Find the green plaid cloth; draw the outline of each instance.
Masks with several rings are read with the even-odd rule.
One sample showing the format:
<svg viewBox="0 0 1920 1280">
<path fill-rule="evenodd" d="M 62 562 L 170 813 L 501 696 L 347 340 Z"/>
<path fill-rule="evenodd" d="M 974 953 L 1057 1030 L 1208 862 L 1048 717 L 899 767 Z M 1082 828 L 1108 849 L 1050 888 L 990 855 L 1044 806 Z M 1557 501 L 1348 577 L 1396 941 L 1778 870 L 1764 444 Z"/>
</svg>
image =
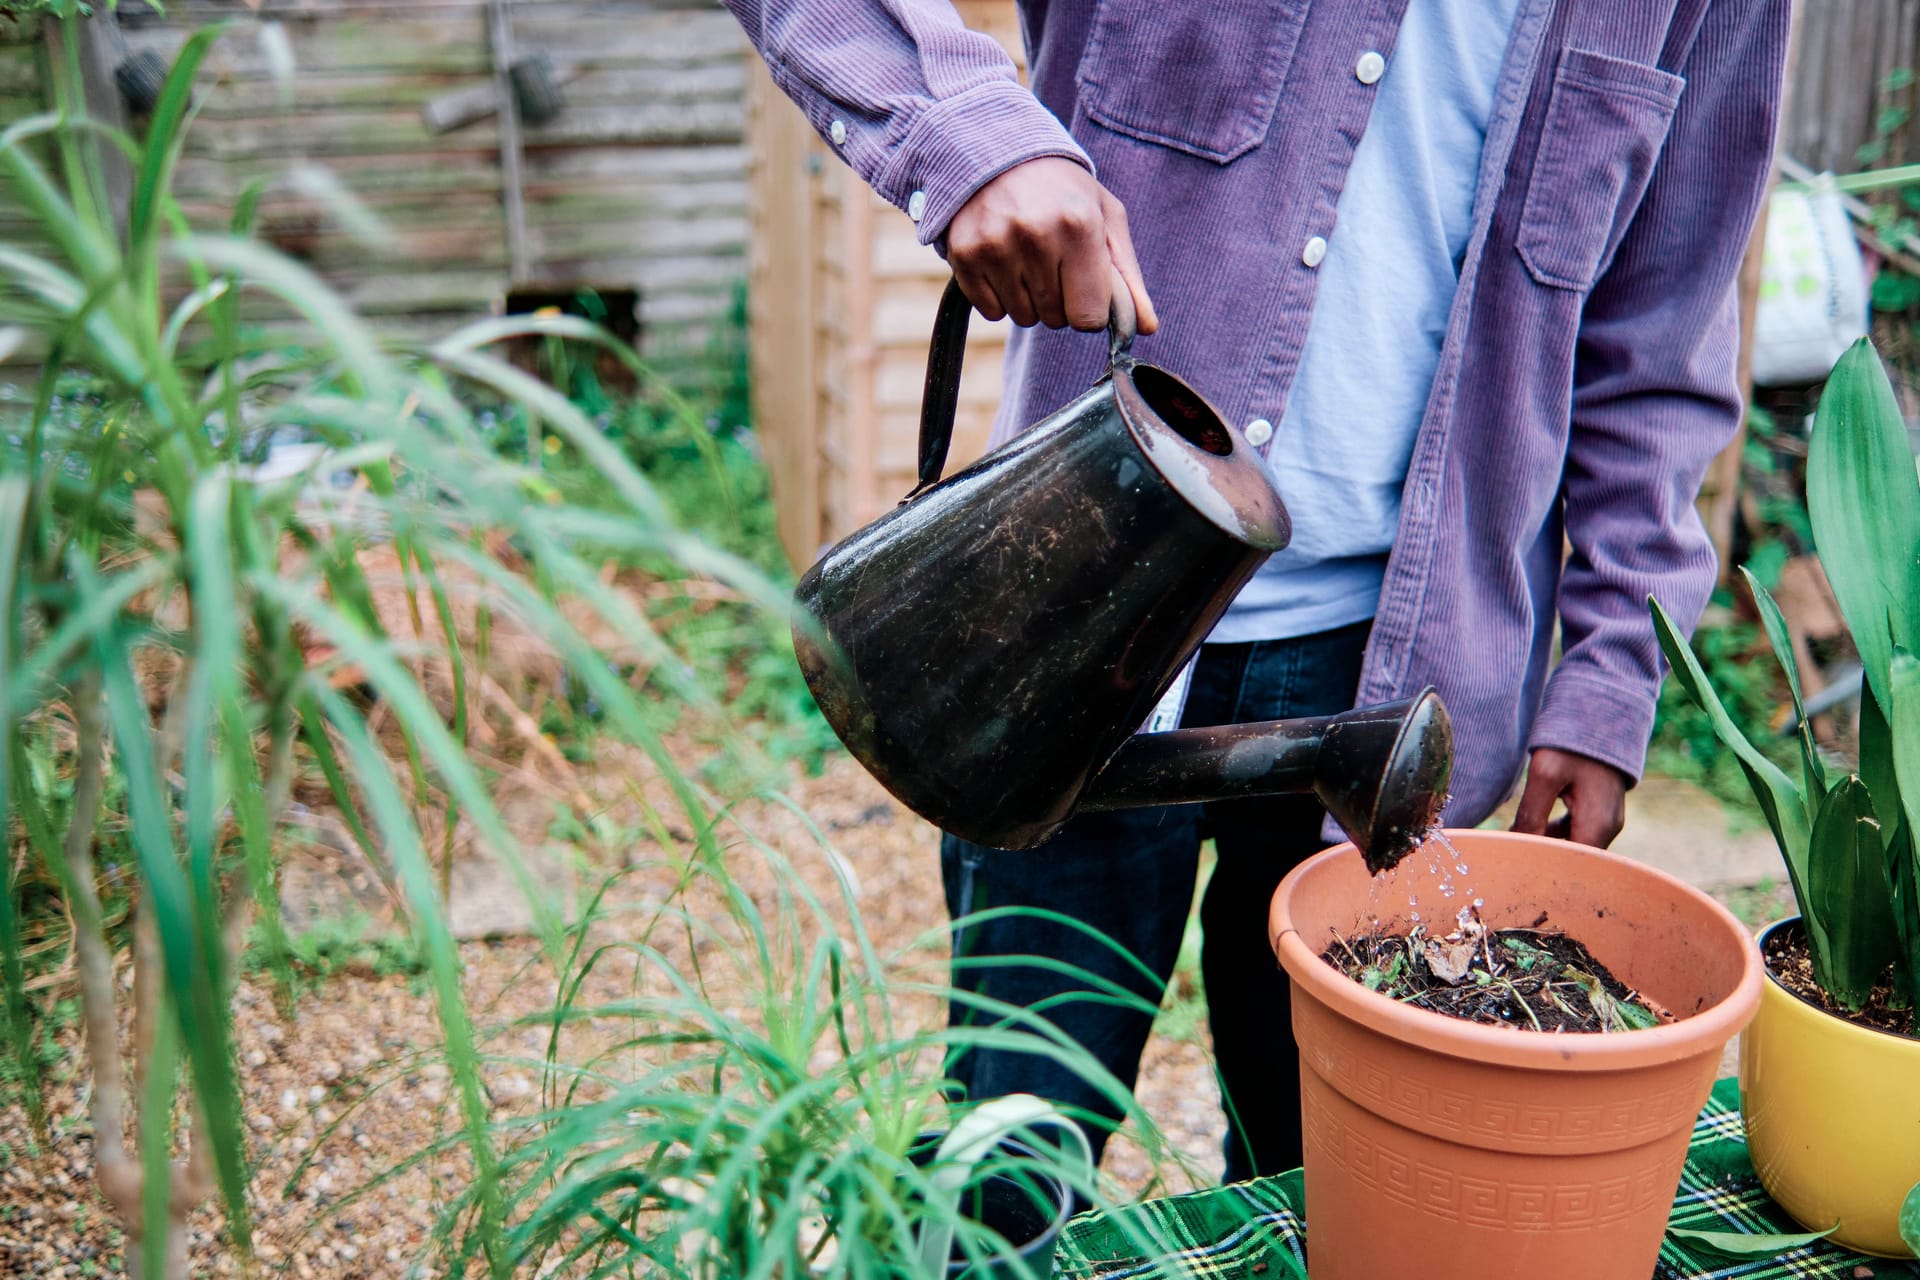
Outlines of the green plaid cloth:
<svg viewBox="0 0 1920 1280">
<path fill-rule="evenodd" d="M 1109 1214 L 1085 1213 L 1068 1224 L 1058 1247 L 1054 1268 L 1057 1280 L 1294 1280 L 1305 1273 L 1304 1179 L 1298 1170 L 1276 1177 L 1146 1202 Z M 1696 1123 L 1670 1224 L 1687 1229 L 1750 1233 L 1791 1233 L 1801 1230 L 1761 1190 L 1748 1157 L 1735 1080 L 1720 1080 Z M 1920 1277 L 1920 1266 L 1864 1257 L 1825 1243 L 1810 1244 L 1772 1258 L 1735 1260 L 1668 1238 L 1663 1245 L 1652 1280 L 1853 1280 L 1857 1277 Z"/>
</svg>

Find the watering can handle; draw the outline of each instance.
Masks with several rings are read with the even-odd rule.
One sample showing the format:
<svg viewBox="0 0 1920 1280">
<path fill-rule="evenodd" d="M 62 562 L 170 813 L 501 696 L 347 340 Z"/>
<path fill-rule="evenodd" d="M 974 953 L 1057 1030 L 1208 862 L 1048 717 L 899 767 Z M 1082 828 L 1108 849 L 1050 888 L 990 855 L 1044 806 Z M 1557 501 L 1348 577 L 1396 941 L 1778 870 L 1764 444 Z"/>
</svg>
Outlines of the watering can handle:
<svg viewBox="0 0 1920 1280">
<path fill-rule="evenodd" d="M 924 388 L 919 439 L 917 485 L 902 501 L 910 500 L 940 481 L 950 447 L 957 406 L 966 338 L 972 307 L 956 278 L 950 280 L 941 298 L 934 323 Z M 1110 368 L 1131 361 L 1130 348 L 1136 335 L 1137 315 L 1129 286 L 1116 269 L 1112 274 L 1112 290 L 1108 326 Z"/>
</svg>

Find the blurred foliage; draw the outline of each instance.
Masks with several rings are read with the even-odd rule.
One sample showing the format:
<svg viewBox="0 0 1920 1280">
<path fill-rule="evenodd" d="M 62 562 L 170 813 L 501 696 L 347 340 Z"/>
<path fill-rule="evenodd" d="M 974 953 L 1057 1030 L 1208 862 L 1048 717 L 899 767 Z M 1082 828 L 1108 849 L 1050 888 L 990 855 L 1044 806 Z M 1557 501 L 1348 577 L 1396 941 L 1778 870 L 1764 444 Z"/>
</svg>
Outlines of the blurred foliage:
<svg viewBox="0 0 1920 1280">
<path fill-rule="evenodd" d="M 1787 695 L 1777 664 L 1763 660 L 1768 652 L 1766 639 L 1757 623 L 1711 620 L 1702 624 L 1694 636 L 1694 649 L 1732 719 L 1755 747 L 1784 768 L 1795 767 L 1798 752 L 1793 739 L 1779 736 L 1776 726 Z M 1758 823 L 1761 813 L 1736 756 L 1716 735 L 1707 712 L 1694 703 L 1676 681 L 1668 680 L 1662 686 L 1647 771 L 1696 784 L 1706 790 L 1737 816 Z M 1724 617 L 1717 610 L 1710 619 Z"/>
</svg>

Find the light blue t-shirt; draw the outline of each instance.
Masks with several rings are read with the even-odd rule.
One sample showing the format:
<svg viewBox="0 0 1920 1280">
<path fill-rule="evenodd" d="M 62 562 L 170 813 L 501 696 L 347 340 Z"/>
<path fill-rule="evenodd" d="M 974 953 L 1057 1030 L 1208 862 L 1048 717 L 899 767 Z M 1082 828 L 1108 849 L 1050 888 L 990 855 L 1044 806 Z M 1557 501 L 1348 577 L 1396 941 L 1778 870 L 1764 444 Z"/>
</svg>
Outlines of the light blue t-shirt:
<svg viewBox="0 0 1920 1280">
<path fill-rule="evenodd" d="M 1346 180 L 1326 247 L 1309 330 L 1283 419 L 1274 429 L 1268 465 L 1294 523 L 1292 541 L 1249 582 L 1209 639 L 1224 643 L 1298 637 L 1373 617 L 1399 516 L 1402 487 L 1435 372 L 1471 224 L 1473 198 L 1487 123 L 1518 0 L 1410 0 Z"/>
</svg>

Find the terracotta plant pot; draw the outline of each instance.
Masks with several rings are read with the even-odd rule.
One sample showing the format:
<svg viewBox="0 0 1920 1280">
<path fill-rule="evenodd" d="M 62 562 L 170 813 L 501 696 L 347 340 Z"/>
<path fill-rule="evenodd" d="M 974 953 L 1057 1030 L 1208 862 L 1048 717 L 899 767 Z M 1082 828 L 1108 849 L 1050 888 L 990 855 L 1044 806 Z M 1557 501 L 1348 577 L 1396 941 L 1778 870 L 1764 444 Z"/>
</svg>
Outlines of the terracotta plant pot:
<svg viewBox="0 0 1920 1280">
<path fill-rule="evenodd" d="M 1911 1257 L 1898 1233 L 1898 1213 L 1908 1190 L 1920 1181 L 1920 1040 L 1856 1025 L 1826 1012 L 1787 990 L 1768 974 L 1758 1015 L 1741 1043 L 1742 1105 L 1754 1167 L 1768 1193 L 1809 1231 L 1839 1224 L 1831 1239 L 1855 1251 L 1889 1257 Z M 1775 924 L 1763 936 L 1797 924 L 1797 918 Z"/>
<path fill-rule="evenodd" d="M 1644 1280 L 1653 1270 L 1697 1113 L 1707 1100 L 1725 1044 L 1753 1017 L 1762 983 L 1758 948 L 1737 920 L 1706 895 L 1661 872 L 1596 849 L 1505 832 L 1449 831 L 1471 871 L 1455 878 L 1464 896 L 1446 899 L 1423 851 L 1414 853 L 1376 893 L 1357 852 L 1347 844 L 1316 855 L 1284 878 L 1271 905 L 1270 939 L 1292 983 L 1294 1032 L 1301 1052 L 1309 1258 L 1313 1280 L 1373 1280 L 1400 1275 L 1432 1280 Z M 1539 917 L 1583 942 L 1617 977 L 1683 1017 L 1674 1024 L 1628 1033 L 1551 1035 L 1472 1024 L 1401 1004 L 1355 983 L 1319 958 L 1335 937 L 1367 927 L 1370 915 L 1404 928 L 1410 890 L 1426 912 L 1452 912 L 1465 896 L 1479 895 L 1489 928 L 1528 927 Z"/>
</svg>

